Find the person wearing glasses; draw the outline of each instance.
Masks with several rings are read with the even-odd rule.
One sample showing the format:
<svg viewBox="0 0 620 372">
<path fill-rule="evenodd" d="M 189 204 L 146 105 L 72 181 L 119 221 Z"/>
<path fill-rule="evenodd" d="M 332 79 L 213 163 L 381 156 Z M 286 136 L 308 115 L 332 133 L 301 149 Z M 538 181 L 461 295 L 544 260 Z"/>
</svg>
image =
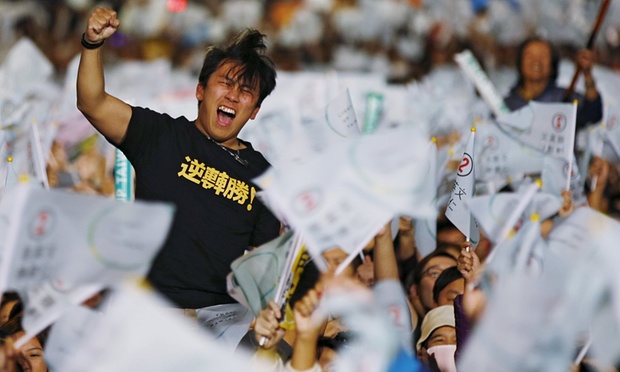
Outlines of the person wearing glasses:
<svg viewBox="0 0 620 372">
<path fill-rule="evenodd" d="M 440 250 L 436 250 L 424 257 L 406 277 L 405 285 L 410 303 L 415 311 L 414 318 L 411 323 L 414 325 L 414 333 L 413 338 L 416 343 L 420 336 L 422 318 L 432 309 L 438 306 L 433 297 L 433 289 L 437 279 L 445 269 L 457 265 L 456 259 L 449 253 Z"/>
</svg>

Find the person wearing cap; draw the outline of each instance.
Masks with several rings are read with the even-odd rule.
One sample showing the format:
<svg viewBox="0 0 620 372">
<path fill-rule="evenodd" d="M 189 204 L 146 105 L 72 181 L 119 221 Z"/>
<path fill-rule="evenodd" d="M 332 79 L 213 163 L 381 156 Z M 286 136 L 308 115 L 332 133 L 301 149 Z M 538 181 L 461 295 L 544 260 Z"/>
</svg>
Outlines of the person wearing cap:
<svg viewBox="0 0 620 372">
<path fill-rule="evenodd" d="M 429 311 L 425 316 L 422 322 L 421 329 L 421 336 L 416 344 L 417 354 L 419 360 L 424 364 L 429 365 L 434 362 L 439 370 L 443 372 L 452 372 L 456 371 L 454 355 L 456 348 L 456 334 L 454 310 L 453 306 L 449 305 L 443 305 L 435 308 Z"/>
</svg>

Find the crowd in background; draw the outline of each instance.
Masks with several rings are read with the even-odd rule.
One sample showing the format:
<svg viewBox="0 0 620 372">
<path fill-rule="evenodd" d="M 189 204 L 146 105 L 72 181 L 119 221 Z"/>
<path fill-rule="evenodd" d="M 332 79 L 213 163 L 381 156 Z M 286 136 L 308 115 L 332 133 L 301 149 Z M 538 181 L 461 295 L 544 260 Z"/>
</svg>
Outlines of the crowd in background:
<svg viewBox="0 0 620 372">
<path fill-rule="evenodd" d="M 116 10 L 122 26 L 106 43 L 105 62 L 170 60 L 174 67 L 198 74 L 208 45 L 223 43 L 244 27 L 254 27 L 268 36 L 268 53 L 281 71 L 320 71 L 329 70 L 384 74 L 388 83 L 403 84 L 422 79 L 441 65 L 454 64 L 454 55 L 466 49 L 472 51 L 485 69 L 515 68 L 519 43 L 535 33 L 553 42 L 563 58 L 573 60 L 586 42 L 596 8 L 588 1 L 571 1 L 572 10 L 553 13 L 569 1 L 544 2 L 509 0 L 481 1 L 445 0 L 231 0 L 110 0 L 103 2 L 92 0 L 0 0 L 0 61 L 21 36 L 30 38 L 52 63 L 60 81 L 80 50 L 80 37 L 93 7 L 105 5 Z M 483 323 L 481 314 L 487 304 L 481 288 L 489 278 L 480 278 L 492 244 L 485 237 L 475 252 L 459 231 L 442 217 L 438 220 L 436 250 L 426 256 L 417 249 L 412 220 L 402 217 L 390 232 L 387 227 L 379 232 L 362 253 L 363 260 L 356 259 L 346 270 L 344 279 L 355 278 L 355 289 L 367 294 L 366 287 L 375 288 L 372 298 L 378 303 L 386 297 L 396 303 L 387 310 L 398 313 L 405 346 L 397 345 L 394 350 L 407 350 L 408 371 L 415 359 L 422 362 L 417 368 L 446 371 L 456 363 L 449 353 L 449 367 L 440 366 L 442 350 L 458 354 L 473 327 Z M 281 367 L 289 360 L 291 366 L 301 369 L 328 367 L 332 361 L 320 361 L 324 351 L 349 342 L 347 330 L 337 319 L 323 319 L 320 325 L 309 321 L 324 287 L 313 282 L 298 296 L 299 307 L 291 306 L 297 321 L 306 321 L 294 337 L 312 335 L 309 349 L 305 350 L 289 340 L 273 316 L 280 310 L 272 303 L 260 313 L 254 324 L 253 333 L 245 338 L 252 351 L 265 352 Z M 101 138 L 89 137 L 81 143 L 77 158 L 57 141 L 52 144 L 47 176 L 51 187 L 68 187 L 83 193 L 113 195 L 114 181 L 100 149 Z M 595 45 L 596 64 L 620 72 L 620 32 L 618 10 L 612 7 Z M 589 200 L 591 208 L 608 214 L 616 199 L 604 193 L 605 187 L 617 187 L 618 172 L 606 164 L 593 164 L 583 173 L 598 177 L 599 187 L 589 191 L 587 197 L 598 197 L 598 204 Z M 23 310 L 16 298 L 4 296 L 0 309 L 0 324 L 12 317 L 7 329 L 0 329 L 7 336 L 24 333 L 15 320 Z M 25 365 L 40 362 L 45 338 L 33 340 L 37 351 Z M 570 366 L 575 370 L 587 370 L 594 361 L 587 358 Z M 508 280 L 500 277 L 496 296 L 504 295 Z M 402 285 L 404 292 L 384 290 L 386 282 Z M 348 256 L 337 251 L 333 259 L 338 265 Z M 561 210 L 555 219 L 548 219 L 546 227 L 564 217 Z M 521 351 L 516 342 L 506 349 L 517 354 Z M 336 269 L 329 257 L 324 257 L 331 272 Z M 336 283 L 353 293 L 351 283 Z M 489 340 L 479 338 L 472 349 Z M 564 348 L 579 351 L 583 344 Z M 95 303 L 105 296 L 106 292 L 92 299 Z M 390 360 L 390 366 L 399 366 L 399 360 Z M 508 313 L 504 324 L 513 324 Z M 599 370 L 617 370 L 609 365 Z M 502 355 L 507 364 L 513 360 Z M 261 346 L 262 338 L 270 340 Z M 464 123 L 462 111 L 458 119 Z"/>
<path fill-rule="evenodd" d="M 202 55 L 208 45 L 222 42 L 244 27 L 255 27 L 268 36 L 270 53 L 279 69 L 290 71 L 329 69 L 362 72 L 384 72 L 390 81 L 402 83 L 421 78 L 435 67 L 453 63 L 453 55 L 465 49 L 471 49 L 487 70 L 514 65 L 517 45 L 533 32 L 547 38 L 559 48 L 562 57 L 573 59 L 577 51 L 585 46 L 597 8 L 595 2 L 556 1 L 540 4 L 536 2 L 508 0 L 480 1 L 459 0 L 455 1 L 393 0 L 380 1 L 358 0 L 119 0 L 98 1 L 90 0 L 5 0 L 0 2 L 2 35 L 0 39 L 0 60 L 19 36 L 26 35 L 35 41 L 61 74 L 79 50 L 79 40 L 87 14 L 97 5 L 106 5 L 118 11 L 124 29 L 110 42 L 113 53 L 108 53 L 110 60 L 149 60 L 164 58 L 171 60 L 175 66 L 196 70 L 200 67 Z M 612 6 L 595 45 L 597 63 L 616 69 L 620 69 L 620 30 L 613 20 L 618 11 Z"/>
</svg>

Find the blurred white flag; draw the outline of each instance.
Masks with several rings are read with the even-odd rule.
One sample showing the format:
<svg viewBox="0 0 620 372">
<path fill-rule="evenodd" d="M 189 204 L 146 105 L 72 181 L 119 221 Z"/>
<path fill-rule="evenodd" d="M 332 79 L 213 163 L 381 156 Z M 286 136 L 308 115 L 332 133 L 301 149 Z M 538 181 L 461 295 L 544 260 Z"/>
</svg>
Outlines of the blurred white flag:
<svg viewBox="0 0 620 372">
<path fill-rule="evenodd" d="M 273 167 L 256 180 L 267 195 L 271 203 L 298 234 L 303 236 L 309 250 L 314 255 L 330 248 L 339 247 L 350 253 L 362 248 L 394 215 L 406 215 L 413 218 L 434 216 L 435 211 L 429 205 L 434 195 L 426 195 L 423 182 L 428 166 L 427 142 L 415 128 L 405 126 L 381 131 L 351 140 L 343 145 L 333 146 L 297 167 L 281 172 L 277 167 Z"/>
<path fill-rule="evenodd" d="M 530 101 L 530 103 L 522 108 L 513 112 L 502 114 L 497 117 L 497 122 L 499 126 L 514 138 L 523 143 L 548 155 L 570 160 L 573 155 L 574 142 L 576 126 L 576 103 L 543 103 Z"/>
<path fill-rule="evenodd" d="M 572 167 L 569 167 L 569 163 L 564 159 L 547 156 L 544 161 L 543 171 L 541 176 L 543 184 L 542 190 L 547 193 L 555 196 L 561 199 L 561 194 L 566 188 L 566 180 L 569 179 L 569 189 L 571 193 L 571 198 L 574 205 L 579 205 L 588 204 L 584 190 L 584 185 L 585 179 L 582 177 L 575 158 L 573 156 Z M 568 171 L 571 172 L 569 177 Z"/>
<path fill-rule="evenodd" d="M 429 153 L 428 166 L 428 170 L 424 178 L 423 186 L 425 189 L 424 193 L 428 195 L 433 195 L 433 198 L 429 200 L 429 206 L 435 210 L 435 215 L 427 218 L 419 218 L 414 221 L 414 234 L 417 247 L 422 257 L 427 255 L 436 249 L 437 243 L 437 192 L 438 188 L 437 175 L 437 147 L 435 138 L 433 138 L 428 148 Z"/>
<path fill-rule="evenodd" d="M 502 229 L 508 221 L 513 212 L 523 200 L 526 188 L 522 186 L 518 192 L 512 193 L 504 192 L 491 195 L 476 196 L 467 202 L 469 209 L 478 222 L 490 241 L 495 242 L 499 241 Z M 523 224 L 526 217 L 534 213 L 538 214 L 541 220 L 545 220 L 557 212 L 560 208 L 562 203 L 560 198 L 550 194 L 538 192 L 534 194 L 527 206 L 512 228 L 518 230 Z"/>
<path fill-rule="evenodd" d="M 166 238 L 173 216 L 173 207 L 167 204 L 142 202 L 124 203 L 107 198 L 55 190 L 47 191 L 20 184 L 9 197 L 12 202 L 4 204 L 0 210 L 1 220 L 10 222 L 3 225 L 3 238 L 0 242 L 0 292 L 10 289 L 19 292 L 23 296 L 26 307 L 24 326 L 36 324 L 38 331 L 54 320 L 47 316 L 57 317 L 65 304 L 82 302 L 104 285 L 113 283 L 127 276 L 145 276 L 152 261 Z"/>
<path fill-rule="evenodd" d="M 250 363 L 250 357 L 242 352 L 236 353 L 234 358 L 222 358 L 227 352 L 223 346 L 173 310 L 173 306 L 155 293 L 147 291 L 133 283 L 127 282 L 113 290 L 110 301 L 103 314 L 94 313 L 79 307 L 74 307 L 55 324 L 51 331 L 46 349 L 46 358 L 54 370 L 70 372 L 85 371 L 115 371 L 119 372 L 140 371 L 162 372 L 167 371 L 267 371 L 260 363 Z"/>
<path fill-rule="evenodd" d="M 524 174 L 536 174 L 542 172 L 542 164 L 544 157 L 544 153 L 526 146 L 502 131 L 495 122 L 481 122 L 476 127 L 477 144 L 475 150 L 475 156 L 478 166 L 476 170 L 476 179 L 485 182 L 495 182 L 501 185 L 504 181 L 521 179 Z"/>
<path fill-rule="evenodd" d="M 463 154 L 461 162 L 457 169 L 456 177 L 446 210 L 445 215 L 465 236 L 467 240 L 471 242 L 475 249 L 480 239 L 480 235 L 478 223 L 472 215 L 466 203 L 469 200 L 473 198 L 475 190 L 475 163 L 474 159 L 475 137 L 475 129 L 472 129 L 470 136 Z"/>
</svg>

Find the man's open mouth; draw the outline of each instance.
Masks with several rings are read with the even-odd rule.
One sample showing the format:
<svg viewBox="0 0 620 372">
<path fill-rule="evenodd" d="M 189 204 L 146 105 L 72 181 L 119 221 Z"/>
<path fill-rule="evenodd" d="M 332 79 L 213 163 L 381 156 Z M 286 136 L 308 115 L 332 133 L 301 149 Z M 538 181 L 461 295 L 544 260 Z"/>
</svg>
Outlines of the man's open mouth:
<svg viewBox="0 0 620 372">
<path fill-rule="evenodd" d="M 234 119 L 236 115 L 236 111 L 233 109 L 229 108 L 225 106 L 220 106 L 217 111 L 218 113 L 218 119 L 222 124 L 227 125 Z"/>
</svg>

